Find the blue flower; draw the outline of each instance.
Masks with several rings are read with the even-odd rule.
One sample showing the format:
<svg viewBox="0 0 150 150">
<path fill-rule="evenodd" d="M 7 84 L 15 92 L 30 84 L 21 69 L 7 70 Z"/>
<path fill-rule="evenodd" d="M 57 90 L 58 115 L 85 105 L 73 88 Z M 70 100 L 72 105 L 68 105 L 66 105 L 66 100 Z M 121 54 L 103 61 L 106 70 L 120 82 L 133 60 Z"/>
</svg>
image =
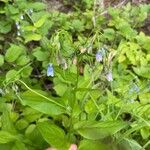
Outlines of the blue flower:
<svg viewBox="0 0 150 150">
<path fill-rule="evenodd" d="M 109 81 L 113 81 L 112 72 L 108 72 L 106 75 L 106 79 Z"/>
<path fill-rule="evenodd" d="M 96 60 L 97 62 L 101 62 L 103 58 L 102 54 L 99 50 L 96 54 Z"/>
<path fill-rule="evenodd" d="M 101 49 L 97 51 L 96 56 L 96 60 L 97 62 L 101 62 L 103 59 L 104 54 L 105 56 L 105 50 L 106 49 L 102 48 Z"/>
<path fill-rule="evenodd" d="M 50 77 L 48 76 L 54 77 L 54 72 L 53 65 L 51 63 L 48 65 L 47 72 L 47 76 Z"/>
</svg>

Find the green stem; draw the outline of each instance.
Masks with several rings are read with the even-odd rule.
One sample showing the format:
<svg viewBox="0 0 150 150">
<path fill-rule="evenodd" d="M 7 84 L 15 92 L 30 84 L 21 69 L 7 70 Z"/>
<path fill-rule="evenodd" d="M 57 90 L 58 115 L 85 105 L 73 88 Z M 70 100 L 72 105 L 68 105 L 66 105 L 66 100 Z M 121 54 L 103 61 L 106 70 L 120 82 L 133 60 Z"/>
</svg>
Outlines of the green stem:
<svg viewBox="0 0 150 150">
<path fill-rule="evenodd" d="M 27 89 L 41 97 L 42 97 L 52 103 L 56 104 L 58 106 L 63 107 L 61 108 L 66 109 L 66 107 L 62 105 L 61 104 L 56 102 L 41 94 L 37 92 L 32 89 L 26 84 L 22 81 L 20 80 L 15 80 L 18 81 L 24 85 Z"/>
<path fill-rule="evenodd" d="M 145 150 L 145 149 L 150 143 L 150 139 L 142 148 L 141 150 Z"/>
<path fill-rule="evenodd" d="M 91 96 L 91 98 L 95 106 L 101 115 L 103 121 L 104 118 L 104 115 L 100 109 L 94 98 Z"/>
</svg>

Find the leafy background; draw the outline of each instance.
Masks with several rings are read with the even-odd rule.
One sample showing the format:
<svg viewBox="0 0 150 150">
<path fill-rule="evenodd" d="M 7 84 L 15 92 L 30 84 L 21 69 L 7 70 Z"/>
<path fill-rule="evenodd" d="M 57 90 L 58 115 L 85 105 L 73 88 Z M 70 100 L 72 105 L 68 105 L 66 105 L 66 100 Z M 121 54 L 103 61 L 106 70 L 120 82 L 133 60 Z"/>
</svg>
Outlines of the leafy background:
<svg viewBox="0 0 150 150">
<path fill-rule="evenodd" d="M 67 150 L 72 142 L 77 144 L 79 150 L 88 150 L 92 149 L 99 150 L 121 150 L 146 150 L 150 149 L 150 80 L 150 38 L 147 25 L 150 9 L 150 4 L 144 4 L 134 5 L 129 3 L 116 7 L 108 7 L 109 3 L 99 3 L 99 1 L 88 0 L 74 1 L 64 0 L 59 8 L 52 11 L 46 1 L 26 0 L 0 0 L 0 129 L 0 149 L 7 150 L 42 150 L 50 147 L 54 147 L 61 150 Z M 47 71 L 50 63 L 54 76 L 51 73 L 47 77 Z"/>
</svg>

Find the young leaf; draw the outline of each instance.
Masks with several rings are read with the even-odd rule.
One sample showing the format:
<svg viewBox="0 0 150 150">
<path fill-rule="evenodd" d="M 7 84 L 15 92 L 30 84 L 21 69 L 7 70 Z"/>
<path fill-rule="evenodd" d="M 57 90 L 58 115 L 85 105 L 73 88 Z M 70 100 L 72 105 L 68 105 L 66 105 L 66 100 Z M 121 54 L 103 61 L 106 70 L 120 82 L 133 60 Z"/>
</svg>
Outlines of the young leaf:
<svg viewBox="0 0 150 150">
<path fill-rule="evenodd" d="M 114 29 L 110 28 L 108 28 L 104 30 L 104 37 L 111 41 L 114 40 L 115 36 L 115 32 Z"/>
<path fill-rule="evenodd" d="M 1 117 L 1 124 L 2 122 L 1 127 L 4 132 L 5 131 L 6 131 L 12 134 L 16 134 L 17 133 L 13 123 L 10 116 L 10 112 L 8 111 L 6 107 L 5 107 L 2 109 L 6 108 L 5 109 L 3 112 L 2 116 Z"/>
<path fill-rule="evenodd" d="M 47 51 L 45 52 L 40 49 L 42 48 L 36 48 L 35 50 L 34 48 L 33 56 L 35 56 L 38 61 L 44 61 L 48 59 L 49 53 Z"/>
<path fill-rule="evenodd" d="M 8 132 L 4 131 L 0 131 L 0 144 L 8 143 L 9 142 L 13 141 L 17 139 L 17 137 L 13 135 Z"/>
<path fill-rule="evenodd" d="M 16 122 L 16 127 L 18 130 L 22 130 L 26 128 L 28 126 L 28 122 L 24 119 L 21 119 Z"/>
<path fill-rule="evenodd" d="M 142 104 L 146 104 L 150 103 L 150 93 L 142 93 L 144 94 L 140 94 L 139 97 L 140 101 Z"/>
<path fill-rule="evenodd" d="M 24 68 L 22 72 L 21 71 L 21 76 L 24 78 L 28 78 L 30 75 L 32 71 L 32 67 L 31 66 L 27 66 L 29 67 Z"/>
<path fill-rule="evenodd" d="M 13 70 L 8 71 L 6 75 L 6 82 L 7 82 L 11 80 L 15 80 L 13 79 L 19 78 L 18 72 L 17 71 L 13 69 Z"/>
<path fill-rule="evenodd" d="M 16 64 L 22 66 L 27 65 L 25 64 L 29 63 L 30 59 L 28 56 L 24 55 L 21 56 L 17 59 Z"/>
<path fill-rule="evenodd" d="M 138 67 L 133 67 L 133 69 L 136 74 L 145 78 L 148 78 L 149 80 L 150 76 L 150 65 L 148 64 L 149 65 Z"/>
<path fill-rule="evenodd" d="M 25 35 L 25 43 L 27 43 L 31 41 L 38 41 L 43 37 L 39 34 L 33 33 L 31 34 L 29 34 Z"/>
<path fill-rule="evenodd" d="M 47 15 L 45 15 L 41 17 L 38 21 L 34 23 L 34 26 L 37 28 L 41 27 L 45 22 L 47 18 Z"/>
<path fill-rule="evenodd" d="M 8 49 L 5 55 L 5 58 L 7 62 L 14 62 L 20 55 L 24 50 L 24 48 L 20 46 L 13 44 L 12 43 L 9 49 Z"/>
</svg>

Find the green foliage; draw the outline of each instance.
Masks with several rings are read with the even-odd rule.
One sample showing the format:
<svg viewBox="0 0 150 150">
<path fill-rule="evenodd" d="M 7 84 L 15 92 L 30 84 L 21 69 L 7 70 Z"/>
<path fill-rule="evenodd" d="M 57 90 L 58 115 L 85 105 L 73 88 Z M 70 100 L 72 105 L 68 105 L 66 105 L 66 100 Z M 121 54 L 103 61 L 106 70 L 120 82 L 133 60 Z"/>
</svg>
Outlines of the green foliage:
<svg viewBox="0 0 150 150">
<path fill-rule="evenodd" d="M 65 134 L 63 130 L 54 124 L 53 124 L 46 122 L 39 122 L 37 126 L 40 132 L 44 138 L 48 143 L 54 147 L 63 149 L 67 149 L 67 143 L 65 139 Z"/>
<path fill-rule="evenodd" d="M 0 0 L 0 113 L 0 149 L 7 150 L 41 150 L 53 147 L 59 150 L 67 150 L 72 143 L 78 144 L 78 150 L 89 150 L 93 149 L 98 150 L 121 150 L 150 150 L 149 140 L 150 134 L 150 84 L 149 80 L 150 76 L 150 36 L 140 30 L 144 25 L 150 11 L 150 5 L 145 5 L 133 6 L 129 3 L 121 8 L 109 8 L 105 11 L 99 6 L 98 1 L 90 0 L 72 1 L 64 0 L 64 8 L 71 8 L 69 13 L 54 11 L 47 11 L 47 5 L 37 0 Z"/>
<path fill-rule="evenodd" d="M 124 128 L 126 124 L 122 122 L 116 121 L 117 122 L 113 121 L 105 121 L 99 122 L 101 121 L 97 122 L 93 121 L 94 122 L 90 121 L 80 121 L 80 122 L 75 124 L 74 127 L 79 133 L 80 134 L 85 138 L 87 139 L 96 140 L 105 138 L 109 136 L 111 136 L 119 131 Z"/>
</svg>

